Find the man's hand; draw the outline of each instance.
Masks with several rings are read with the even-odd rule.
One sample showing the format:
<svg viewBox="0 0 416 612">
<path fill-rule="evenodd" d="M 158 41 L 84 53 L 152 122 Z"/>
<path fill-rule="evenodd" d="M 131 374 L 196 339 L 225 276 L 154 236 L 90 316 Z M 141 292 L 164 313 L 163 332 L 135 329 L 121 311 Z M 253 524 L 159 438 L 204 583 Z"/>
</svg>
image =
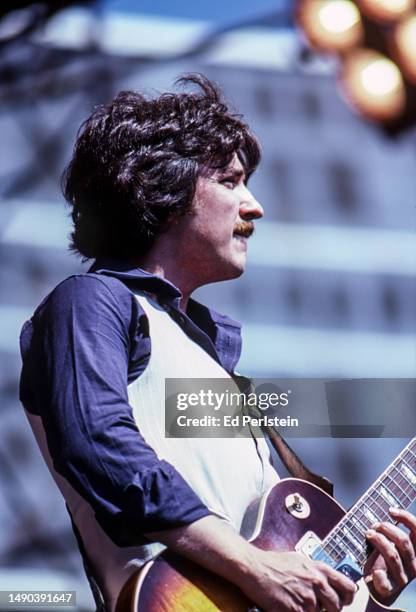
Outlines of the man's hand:
<svg viewBox="0 0 416 612">
<path fill-rule="evenodd" d="M 323 608 L 330 612 L 339 612 L 343 606 L 351 603 L 357 588 L 352 581 L 323 563 L 310 560 L 299 553 L 267 551 L 261 550 L 245 540 L 228 524 L 214 516 L 207 516 L 184 527 L 147 534 L 149 538 L 160 541 L 178 553 L 228 580 L 238 586 L 246 596 L 265 612 L 314 612 Z"/>
<path fill-rule="evenodd" d="M 390 513 L 395 522 L 402 524 L 410 530 L 408 534 L 397 526 L 387 522 L 377 523 L 367 533 L 368 540 L 379 554 L 366 568 L 366 580 L 372 588 L 373 592 L 380 602 L 389 605 L 394 601 L 402 590 L 416 575 L 416 517 L 407 511 L 391 508 Z"/>
<path fill-rule="evenodd" d="M 357 586 L 350 580 L 324 563 L 312 561 L 297 552 L 287 552 L 281 553 L 254 549 L 252 557 L 252 565 L 251 570 L 245 581 L 239 585 L 246 595 L 264 610 L 272 612 L 313 612 L 324 609 L 328 612 L 339 612 L 344 606 L 352 603 Z"/>
</svg>

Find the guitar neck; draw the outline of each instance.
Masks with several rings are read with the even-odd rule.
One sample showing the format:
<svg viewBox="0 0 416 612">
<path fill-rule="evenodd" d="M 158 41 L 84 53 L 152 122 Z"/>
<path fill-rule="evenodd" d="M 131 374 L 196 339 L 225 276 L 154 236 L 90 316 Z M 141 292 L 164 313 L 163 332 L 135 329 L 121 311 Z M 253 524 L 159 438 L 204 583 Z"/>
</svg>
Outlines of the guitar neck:
<svg viewBox="0 0 416 612">
<path fill-rule="evenodd" d="M 362 569 L 367 559 L 367 542 L 365 536 L 366 531 L 376 522 L 386 521 L 394 522 L 389 513 L 389 508 L 394 507 L 406 509 L 416 500 L 416 438 L 413 438 L 398 456 L 347 513 L 334 529 L 328 534 L 321 544 L 321 548 L 333 561 L 335 565 L 347 555 L 353 558 Z"/>
</svg>

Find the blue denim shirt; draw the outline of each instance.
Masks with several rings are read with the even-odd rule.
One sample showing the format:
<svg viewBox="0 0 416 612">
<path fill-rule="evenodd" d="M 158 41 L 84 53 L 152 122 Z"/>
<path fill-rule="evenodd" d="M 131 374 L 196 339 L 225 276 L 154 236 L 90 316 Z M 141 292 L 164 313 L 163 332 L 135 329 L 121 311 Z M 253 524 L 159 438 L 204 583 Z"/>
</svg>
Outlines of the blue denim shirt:
<svg viewBox="0 0 416 612">
<path fill-rule="evenodd" d="M 24 324 L 21 335 L 21 351 L 23 363 L 20 385 L 20 396 L 26 410 L 41 417 L 55 468 L 94 508 L 99 523 L 116 544 L 123 546 L 142 543 L 144 533 L 185 525 L 209 514 L 208 510 L 172 465 L 159 459 L 140 434 L 133 417 L 127 394 L 127 385 L 142 374 L 150 358 L 151 346 L 146 316 L 134 296 L 134 290 L 146 291 L 157 295 L 159 301 L 185 332 L 229 372 L 233 372 L 241 351 L 240 324 L 190 299 L 186 315 L 179 308 L 181 295 L 178 289 L 168 281 L 122 262 L 103 260 L 95 262 L 88 273 L 74 275 L 63 281 L 44 299 L 30 320 Z"/>
</svg>

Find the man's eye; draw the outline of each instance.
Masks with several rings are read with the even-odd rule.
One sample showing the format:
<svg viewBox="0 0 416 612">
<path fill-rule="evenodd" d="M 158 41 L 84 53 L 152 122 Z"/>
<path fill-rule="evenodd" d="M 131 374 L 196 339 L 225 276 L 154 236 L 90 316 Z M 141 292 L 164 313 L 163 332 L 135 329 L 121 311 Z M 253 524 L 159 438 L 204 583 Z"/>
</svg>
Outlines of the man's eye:
<svg viewBox="0 0 416 612">
<path fill-rule="evenodd" d="M 236 185 L 236 183 L 234 179 L 228 178 L 226 178 L 222 180 L 221 179 L 220 183 L 230 189 L 234 189 L 234 188 Z"/>
</svg>

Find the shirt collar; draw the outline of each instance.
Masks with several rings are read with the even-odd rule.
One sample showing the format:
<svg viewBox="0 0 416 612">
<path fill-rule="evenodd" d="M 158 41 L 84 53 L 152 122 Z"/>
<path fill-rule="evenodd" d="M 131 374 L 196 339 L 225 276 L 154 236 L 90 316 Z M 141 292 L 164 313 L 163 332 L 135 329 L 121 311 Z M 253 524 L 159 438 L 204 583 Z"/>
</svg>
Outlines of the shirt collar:
<svg viewBox="0 0 416 612">
<path fill-rule="evenodd" d="M 191 298 L 188 303 L 187 316 L 207 334 L 214 345 L 223 366 L 228 372 L 233 372 L 240 357 L 242 344 L 241 335 L 241 323 L 206 306 Z M 167 280 L 134 266 L 131 262 L 104 258 L 95 261 L 88 271 L 92 273 L 108 275 L 119 279 L 131 287 L 150 292 L 154 294 L 160 299 L 179 309 L 179 303 L 182 296 L 181 292 L 174 284 Z"/>
<path fill-rule="evenodd" d="M 221 363 L 226 371 L 233 373 L 241 355 L 242 344 L 241 331 L 241 324 L 227 316 L 219 313 L 211 308 L 208 308 L 202 304 L 191 298 L 188 304 L 187 314 L 210 338 L 214 344 Z"/>
<path fill-rule="evenodd" d="M 142 290 L 147 291 L 171 302 L 174 302 L 180 299 L 182 295 L 179 289 L 169 281 L 135 266 L 130 261 L 117 260 L 104 258 L 95 261 L 88 271 L 88 272 L 116 277 L 128 284 L 135 285 Z"/>
</svg>

